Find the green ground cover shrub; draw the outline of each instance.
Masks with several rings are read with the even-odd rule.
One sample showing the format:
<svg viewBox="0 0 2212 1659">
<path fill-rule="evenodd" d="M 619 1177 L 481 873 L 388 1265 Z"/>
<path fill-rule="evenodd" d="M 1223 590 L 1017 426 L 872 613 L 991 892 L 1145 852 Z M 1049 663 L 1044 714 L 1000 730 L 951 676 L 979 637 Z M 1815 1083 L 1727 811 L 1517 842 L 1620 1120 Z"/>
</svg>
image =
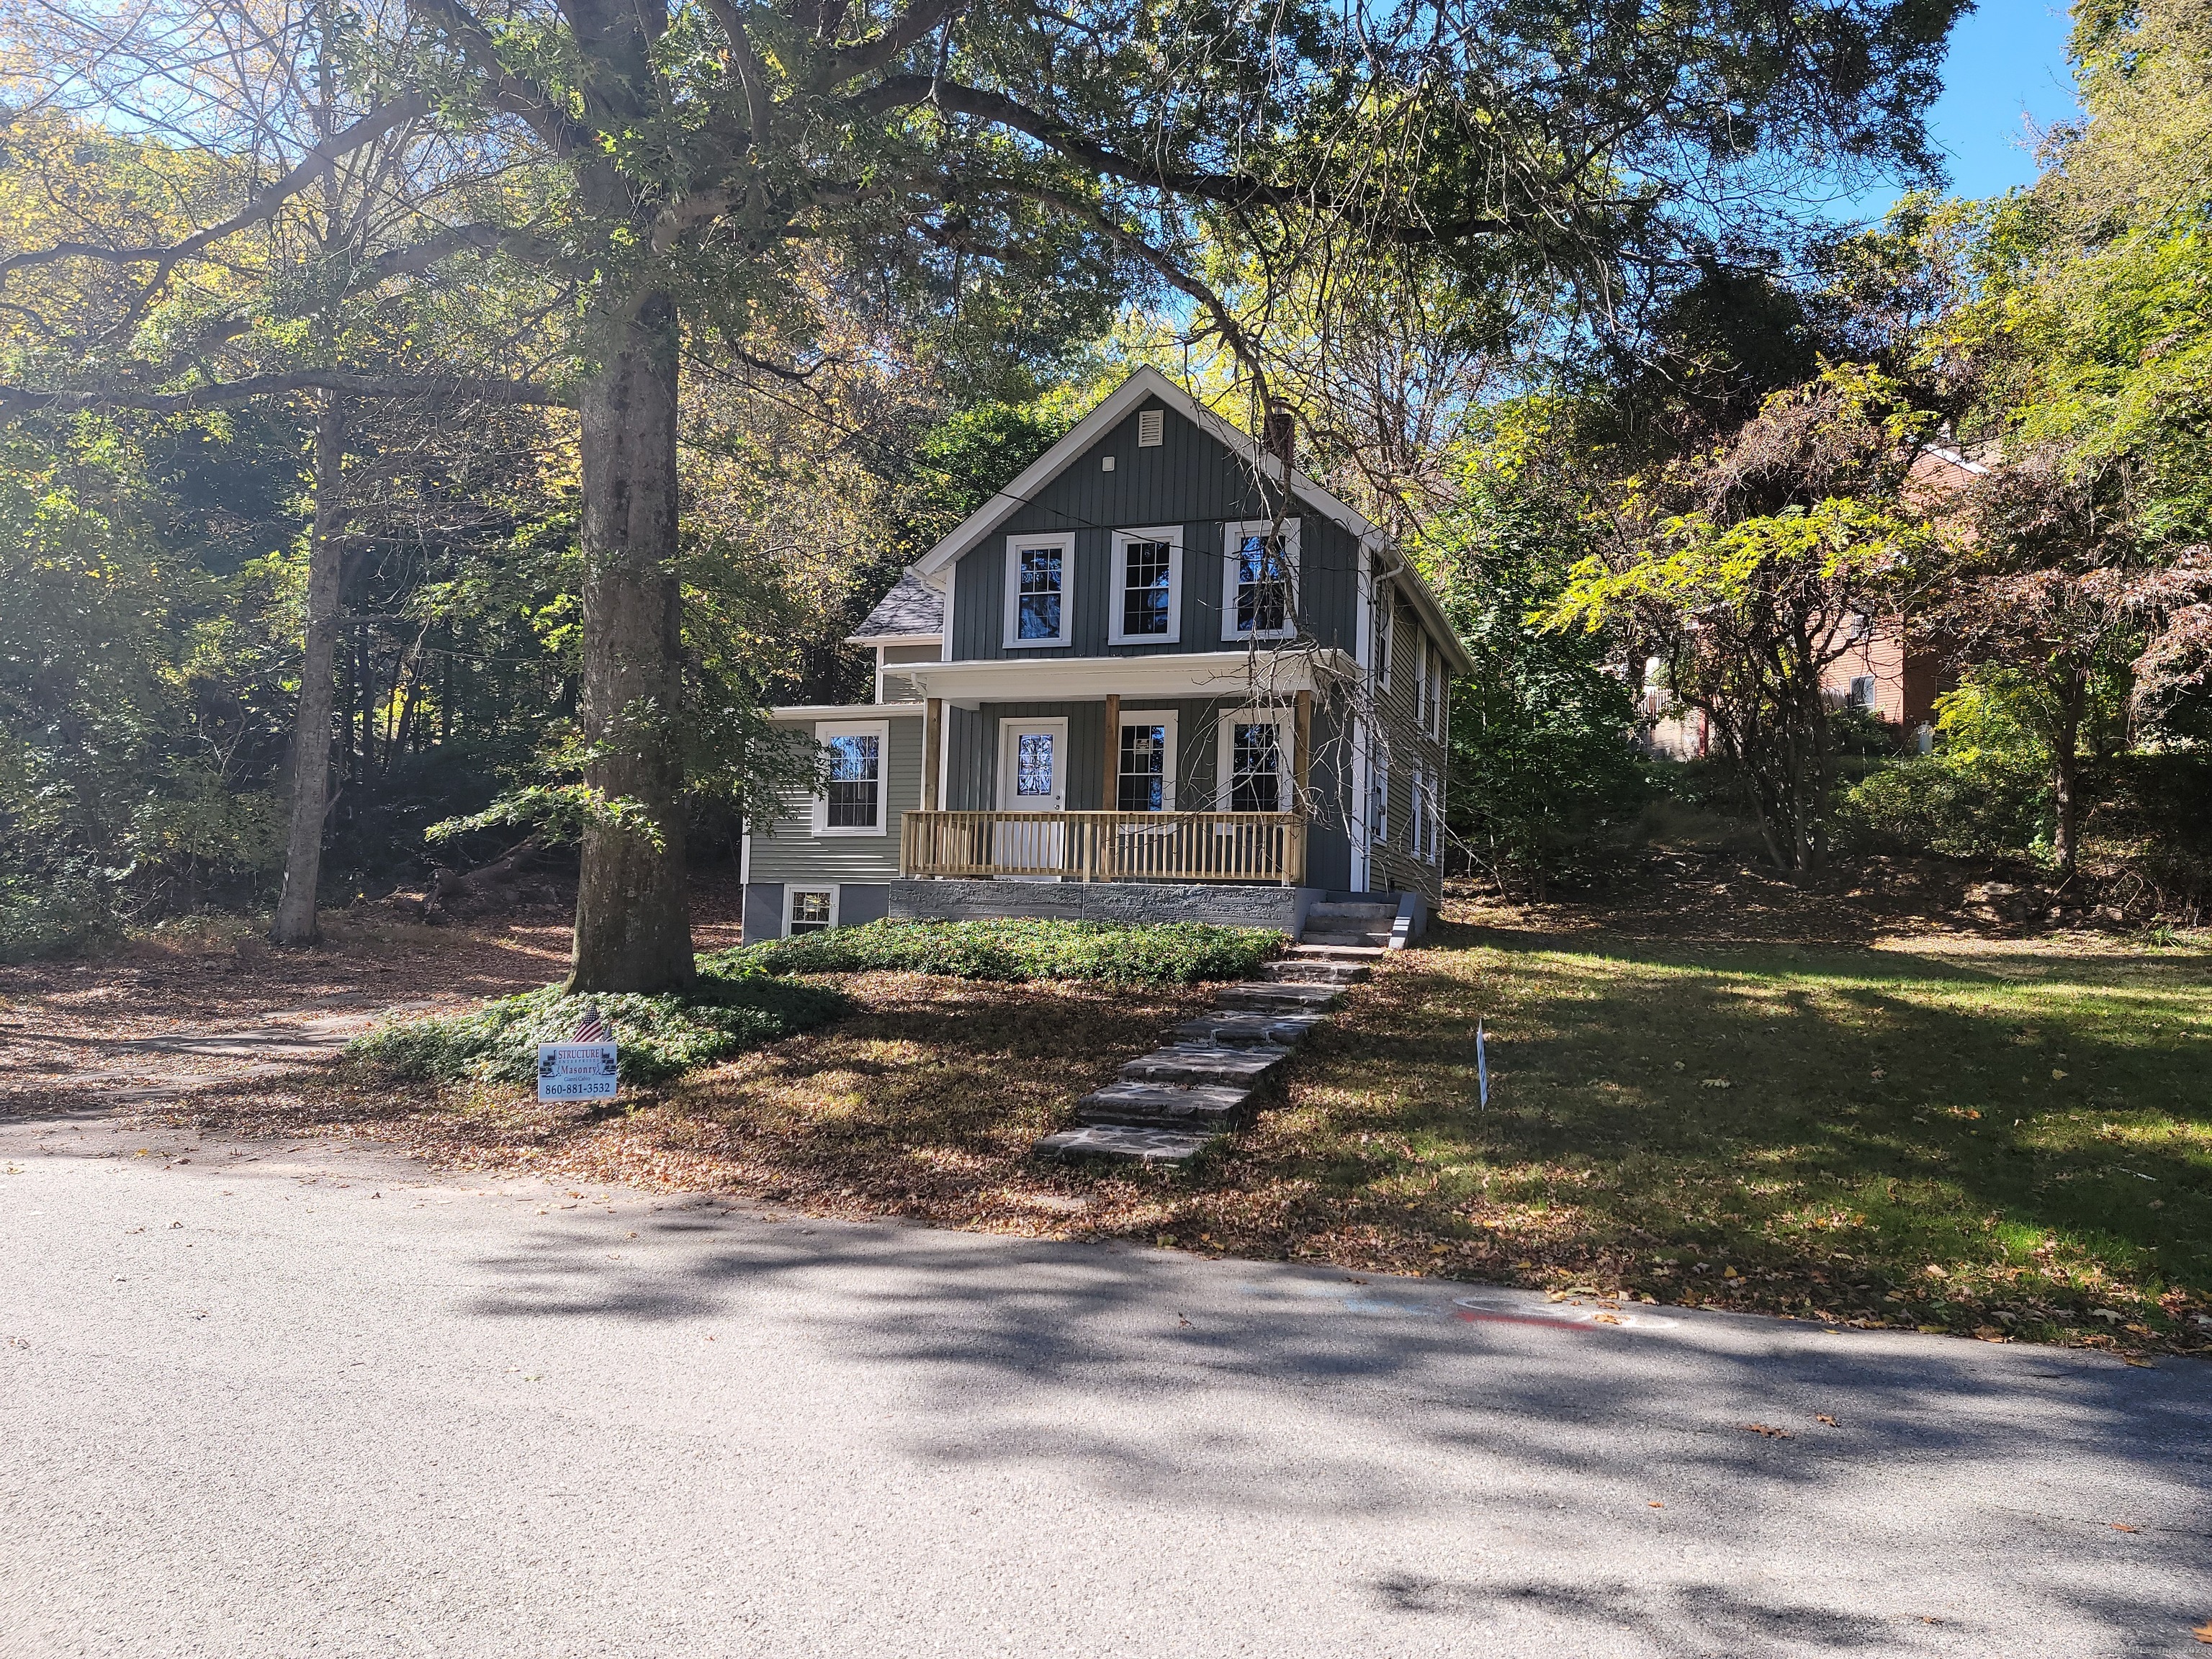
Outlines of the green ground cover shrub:
<svg viewBox="0 0 2212 1659">
<path fill-rule="evenodd" d="M 106 896 L 89 880 L 65 878 L 53 880 L 0 880 L 0 963 L 15 963 L 82 951 L 120 936 L 121 924 Z"/>
<path fill-rule="evenodd" d="M 744 964 L 775 973 L 820 973 L 895 970 L 1000 981 L 1064 979 L 1139 984 L 1170 984 L 1246 976 L 1288 941 L 1281 932 L 1186 923 L 1134 926 L 1042 919 L 996 919 L 965 921 L 883 921 L 746 945 L 711 959 L 718 963 Z"/>
<path fill-rule="evenodd" d="M 744 964 L 704 963 L 694 988 L 684 994 L 567 995 L 556 986 L 495 1000 L 465 1015 L 406 1021 L 373 1030 L 348 1046 L 347 1055 L 395 1077 L 434 1080 L 527 1084 L 535 1075 L 538 1044 L 569 1040 L 589 1009 L 596 1009 L 614 1030 L 621 1081 L 637 1085 L 661 1081 L 836 1018 L 848 1007 L 846 998 L 832 988 L 803 984 Z"/>
<path fill-rule="evenodd" d="M 1860 850 L 1974 858 L 2026 853 L 2047 836 L 2049 791 L 2045 769 L 2030 759 L 1981 750 L 1911 757 L 1880 769 L 1840 792 L 1835 817 L 1840 841 Z"/>
</svg>

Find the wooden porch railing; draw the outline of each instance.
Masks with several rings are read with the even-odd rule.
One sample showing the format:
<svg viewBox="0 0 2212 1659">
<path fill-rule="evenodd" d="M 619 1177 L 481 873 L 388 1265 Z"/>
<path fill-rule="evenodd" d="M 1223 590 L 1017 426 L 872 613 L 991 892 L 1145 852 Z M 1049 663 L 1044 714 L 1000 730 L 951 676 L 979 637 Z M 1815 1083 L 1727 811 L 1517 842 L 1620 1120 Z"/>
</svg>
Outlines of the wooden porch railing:
<svg viewBox="0 0 2212 1659">
<path fill-rule="evenodd" d="M 902 814 L 901 872 L 905 877 L 1040 878 L 1080 881 L 1229 882 L 1298 885 L 1304 880 L 1307 824 L 1297 813 L 1212 812 L 1054 812 L 914 811 Z"/>
</svg>

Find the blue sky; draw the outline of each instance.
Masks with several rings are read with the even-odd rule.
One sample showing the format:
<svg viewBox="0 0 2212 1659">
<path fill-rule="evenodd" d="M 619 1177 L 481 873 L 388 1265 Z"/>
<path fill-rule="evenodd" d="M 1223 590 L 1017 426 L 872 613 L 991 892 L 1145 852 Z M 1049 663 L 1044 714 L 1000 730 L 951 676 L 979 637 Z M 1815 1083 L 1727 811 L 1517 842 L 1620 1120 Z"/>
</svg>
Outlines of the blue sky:
<svg viewBox="0 0 2212 1659">
<path fill-rule="evenodd" d="M 2077 110 L 2065 49 L 2069 24 L 2064 6 L 2047 0 L 1982 0 L 1979 8 L 1955 27 L 1944 67 L 1945 91 L 1929 113 L 1932 137 L 1949 162 L 1953 193 L 1966 197 L 1986 197 L 2033 180 L 2036 173 L 2027 115 L 2039 128 L 2072 116 Z M 1890 192 L 1870 192 L 1856 204 L 1863 212 L 1877 213 L 1893 198 Z"/>
</svg>

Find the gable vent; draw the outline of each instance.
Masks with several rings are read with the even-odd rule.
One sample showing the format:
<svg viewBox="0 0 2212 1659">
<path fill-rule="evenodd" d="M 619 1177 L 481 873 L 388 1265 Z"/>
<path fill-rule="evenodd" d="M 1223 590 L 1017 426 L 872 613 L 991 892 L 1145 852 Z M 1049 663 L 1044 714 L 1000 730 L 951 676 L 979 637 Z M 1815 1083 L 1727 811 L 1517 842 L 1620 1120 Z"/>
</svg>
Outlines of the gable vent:
<svg viewBox="0 0 2212 1659">
<path fill-rule="evenodd" d="M 1138 443 L 1140 447 L 1160 447 L 1164 442 L 1164 411 L 1157 409 L 1141 410 L 1139 415 L 1138 433 Z"/>
</svg>

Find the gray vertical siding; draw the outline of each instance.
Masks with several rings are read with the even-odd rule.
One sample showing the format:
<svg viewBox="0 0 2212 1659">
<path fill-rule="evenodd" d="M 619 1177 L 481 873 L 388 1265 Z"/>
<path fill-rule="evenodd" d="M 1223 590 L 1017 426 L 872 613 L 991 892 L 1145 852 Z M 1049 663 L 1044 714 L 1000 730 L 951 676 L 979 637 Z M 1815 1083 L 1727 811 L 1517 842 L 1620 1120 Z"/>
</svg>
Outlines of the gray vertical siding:
<svg viewBox="0 0 2212 1659">
<path fill-rule="evenodd" d="M 1164 414 L 1164 442 L 1153 449 L 1137 447 L 1137 410 L 1084 452 L 956 567 L 951 656 L 956 659 L 1179 653 L 1222 650 L 1224 573 L 1221 527 L 1225 521 L 1265 517 L 1268 509 L 1244 461 L 1164 404 L 1146 403 Z M 1109 645 L 1113 530 L 1181 524 L 1184 543 L 1180 639 L 1173 645 Z M 1006 553 L 1009 535 L 1071 532 L 1075 535 L 1074 562 L 1068 580 L 1069 646 L 1009 649 L 1004 645 Z M 1356 538 L 1335 524 L 1302 507 L 1299 604 L 1302 625 L 1322 645 L 1351 651 L 1356 643 L 1358 549 Z M 1102 471 L 1099 459 L 1111 453 L 1117 462 L 1114 472 Z"/>
</svg>

